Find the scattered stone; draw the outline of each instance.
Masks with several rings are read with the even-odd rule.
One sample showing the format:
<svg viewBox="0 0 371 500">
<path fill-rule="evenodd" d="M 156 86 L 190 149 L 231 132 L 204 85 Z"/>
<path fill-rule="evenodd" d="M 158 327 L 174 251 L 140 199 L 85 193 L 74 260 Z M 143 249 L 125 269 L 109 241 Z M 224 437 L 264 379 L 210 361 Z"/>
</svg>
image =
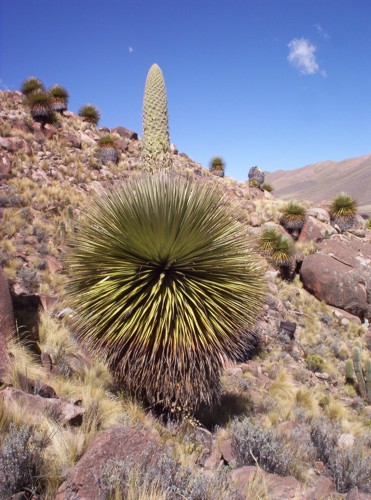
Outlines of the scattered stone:
<svg viewBox="0 0 371 500">
<path fill-rule="evenodd" d="M 144 450 L 152 446 L 154 450 L 159 449 L 163 449 L 159 442 L 158 435 L 147 430 L 137 430 L 124 427 L 115 427 L 101 433 L 95 438 L 87 451 L 79 461 L 68 473 L 65 481 L 59 489 L 55 500 L 66 500 L 73 491 L 75 500 L 84 499 L 84 500 L 101 498 L 102 494 L 99 483 L 99 477 L 106 463 L 110 460 L 138 459 Z M 153 460 L 156 461 L 156 453 L 153 453 Z"/>
<path fill-rule="evenodd" d="M 19 406 L 23 411 L 31 413 L 36 419 L 41 419 L 45 413 L 54 415 L 61 425 L 69 424 L 72 425 L 81 425 L 83 416 L 85 410 L 81 407 L 76 406 L 62 399 L 52 398 L 46 398 L 39 395 L 34 395 L 26 393 L 18 389 L 12 387 L 8 387 L 3 390 L 0 390 L 0 401 L 10 405 L 14 404 Z"/>
<path fill-rule="evenodd" d="M 353 447 L 355 440 L 353 435 L 348 433 L 342 433 L 339 437 L 338 442 L 338 446 L 342 448 L 349 448 Z"/>
<path fill-rule="evenodd" d="M 311 216 L 308 216 L 299 236 L 298 241 L 300 243 L 304 243 L 313 241 L 318 242 L 330 237 L 331 235 L 336 234 L 336 230 L 329 224 L 322 222 L 316 218 Z"/>
<path fill-rule="evenodd" d="M 315 376 L 320 379 L 323 380 L 327 380 L 331 377 L 330 376 L 328 373 L 324 372 L 315 372 Z"/>
</svg>

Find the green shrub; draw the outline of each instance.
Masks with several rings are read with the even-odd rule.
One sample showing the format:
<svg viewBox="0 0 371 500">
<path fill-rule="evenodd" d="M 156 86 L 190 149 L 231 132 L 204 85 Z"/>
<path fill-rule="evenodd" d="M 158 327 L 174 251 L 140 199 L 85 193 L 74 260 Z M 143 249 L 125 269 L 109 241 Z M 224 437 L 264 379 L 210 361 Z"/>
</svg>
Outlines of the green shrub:
<svg viewBox="0 0 371 500">
<path fill-rule="evenodd" d="M 270 257 L 274 264 L 279 267 L 287 267 L 291 266 L 294 258 L 295 250 L 294 244 L 290 237 L 280 233 L 276 240 L 273 248 Z"/>
<path fill-rule="evenodd" d="M 270 256 L 272 253 L 279 239 L 281 234 L 275 227 L 271 226 L 265 226 L 262 230 L 258 239 L 258 247 L 261 254 L 265 256 Z"/>
<path fill-rule="evenodd" d="M 225 358 L 235 359 L 245 351 L 254 337 L 250 332 L 262 305 L 264 290 L 260 268 L 248 247 L 240 225 L 235 219 L 233 209 L 215 188 L 169 175 L 158 174 L 139 177 L 122 186 L 95 199 L 86 219 L 72 241 L 72 249 L 67 261 L 70 273 L 69 290 L 73 306 L 77 311 L 77 326 L 80 337 L 88 343 L 93 351 L 103 354 L 111 367 L 129 389 L 146 395 L 151 403 L 160 403 L 166 408 L 178 407 L 192 409 L 203 403 L 209 404 L 219 396 L 220 385 L 219 377 Z"/>
<path fill-rule="evenodd" d="M 332 224 L 337 224 L 341 231 L 346 231 L 355 225 L 355 217 L 357 213 L 357 202 L 349 195 L 343 192 L 334 197 L 331 203 L 329 208 L 330 220 Z"/>
<path fill-rule="evenodd" d="M 215 156 L 211 158 L 209 165 L 209 169 L 212 173 L 221 177 L 224 177 L 225 173 L 225 162 L 223 158 L 219 156 Z"/>
<path fill-rule="evenodd" d="M 87 122 L 97 125 L 101 117 L 101 115 L 99 111 L 94 105 L 90 104 L 85 104 L 87 105 L 82 106 L 79 111 L 79 116 L 81 117 Z"/>
<path fill-rule="evenodd" d="M 35 91 L 27 95 L 27 101 L 32 117 L 34 120 L 43 124 L 52 122 L 53 118 L 52 99 L 50 94 L 42 90 L 35 90 Z"/>
<path fill-rule="evenodd" d="M 67 107 L 69 95 L 66 89 L 58 84 L 57 84 L 50 88 L 50 93 L 52 97 L 52 106 L 53 110 L 61 113 L 67 109 Z"/>
<path fill-rule="evenodd" d="M 306 216 L 306 211 L 304 207 L 300 204 L 293 201 L 291 201 L 282 209 L 281 224 L 288 230 L 301 230 L 305 224 Z"/>
<path fill-rule="evenodd" d="M 267 191 L 271 193 L 274 191 L 274 187 L 270 184 L 265 182 L 261 185 L 261 189 Z"/>
<path fill-rule="evenodd" d="M 35 77 L 30 77 L 23 82 L 21 87 L 21 91 L 26 97 L 28 96 L 35 91 L 40 90 L 44 90 L 44 86 L 42 81 L 39 79 Z"/>
<path fill-rule="evenodd" d="M 115 139 L 109 134 L 104 134 L 98 141 L 98 154 L 100 159 L 103 163 L 107 163 L 112 162 L 117 164 L 119 160 L 119 154 L 117 148 Z"/>
<path fill-rule="evenodd" d="M 319 355 L 315 354 L 309 354 L 305 359 L 306 362 L 309 369 L 314 372 L 322 372 L 324 365 L 325 361 L 323 357 Z"/>
</svg>

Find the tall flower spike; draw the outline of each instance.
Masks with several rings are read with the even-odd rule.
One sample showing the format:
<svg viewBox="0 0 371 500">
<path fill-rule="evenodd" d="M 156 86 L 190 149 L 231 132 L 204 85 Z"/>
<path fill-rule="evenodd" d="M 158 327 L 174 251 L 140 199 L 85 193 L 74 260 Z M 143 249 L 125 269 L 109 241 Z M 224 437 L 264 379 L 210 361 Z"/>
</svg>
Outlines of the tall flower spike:
<svg viewBox="0 0 371 500">
<path fill-rule="evenodd" d="M 161 169 L 169 169 L 172 164 L 172 156 L 170 150 L 170 143 L 168 121 L 167 98 L 165 83 L 161 69 L 157 64 L 153 64 L 148 73 L 145 86 L 143 105 L 143 126 L 142 149 L 142 159 L 143 165 L 146 170 L 153 171 Z"/>
</svg>

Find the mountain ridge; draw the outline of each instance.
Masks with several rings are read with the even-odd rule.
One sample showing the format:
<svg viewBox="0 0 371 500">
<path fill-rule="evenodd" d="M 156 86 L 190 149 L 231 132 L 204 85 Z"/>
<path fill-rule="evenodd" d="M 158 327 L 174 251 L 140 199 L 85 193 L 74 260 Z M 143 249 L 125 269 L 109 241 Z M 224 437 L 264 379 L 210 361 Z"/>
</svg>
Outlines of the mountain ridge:
<svg viewBox="0 0 371 500">
<path fill-rule="evenodd" d="M 330 199 L 336 194 L 341 191 L 345 191 L 354 197 L 358 202 L 360 210 L 367 214 L 371 214 L 371 153 L 357 157 L 346 159 L 339 161 L 326 160 L 301 167 L 291 170 L 280 170 L 266 175 L 266 181 L 272 184 L 275 190 L 275 197 L 282 199 L 295 199 L 299 201 L 307 200 L 314 202 L 319 202 Z"/>
</svg>

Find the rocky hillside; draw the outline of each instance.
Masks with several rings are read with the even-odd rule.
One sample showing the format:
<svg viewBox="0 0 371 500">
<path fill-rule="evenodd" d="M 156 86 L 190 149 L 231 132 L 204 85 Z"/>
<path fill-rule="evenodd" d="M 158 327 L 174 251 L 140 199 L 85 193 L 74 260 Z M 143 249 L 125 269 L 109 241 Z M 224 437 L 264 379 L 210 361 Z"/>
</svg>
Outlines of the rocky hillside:
<svg viewBox="0 0 371 500">
<path fill-rule="evenodd" d="M 273 185 L 275 189 L 275 197 L 282 199 L 308 200 L 312 202 L 318 202 L 330 199 L 339 192 L 344 191 L 352 195 L 359 202 L 359 208 L 362 213 L 371 214 L 371 155 L 365 155 L 360 157 L 347 159 L 339 162 L 329 161 L 321 162 L 291 170 L 280 170 L 267 174 L 267 181 Z"/>
<path fill-rule="evenodd" d="M 284 204 L 265 191 L 212 174 L 173 147 L 173 169 L 180 175 L 219 187 L 234 208 L 236 217 L 250 236 L 251 244 L 261 254 L 260 263 L 268 287 L 264 307 L 256 327 L 257 344 L 254 355 L 226 365 L 222 378 L 223 392 L 221 401 L 212 408 L 201 408 L 196 415 L 184 415 L 182 421 L 166 421 L 159 413 L 120 387 L 102 361 L 93 357 L 75 340 L 73 315 L 65 289 L 67 278 L 64 261 L 68 238 L 87 211 L 92 194 L 141 174 L 140 141 L 137 134 L 124 128 L 100 129 L 66 110 L 55 124 L 42 127 L 32 119 L 19 92 L 0 92 L 0 471 L 0 498 L 102 498 L 219 500 L 226 499 L 371 499 L 371 379 L 369 374 L 371 301 L 371 232 L 366 229 L 366 223 L 359 215 L 347 233 L 332 225 L 327 209 L 306 205 L 305 227 L 289 232 L 280 224 Z M 258 239 L 267 225 L 291 240 L 293 250 L 289 266 L 278 264 L 263 251 Z M 115 138 L 120 161 L 104 163 L 98 153 L 98 140 L 109 131 Z"/>
</svg>

